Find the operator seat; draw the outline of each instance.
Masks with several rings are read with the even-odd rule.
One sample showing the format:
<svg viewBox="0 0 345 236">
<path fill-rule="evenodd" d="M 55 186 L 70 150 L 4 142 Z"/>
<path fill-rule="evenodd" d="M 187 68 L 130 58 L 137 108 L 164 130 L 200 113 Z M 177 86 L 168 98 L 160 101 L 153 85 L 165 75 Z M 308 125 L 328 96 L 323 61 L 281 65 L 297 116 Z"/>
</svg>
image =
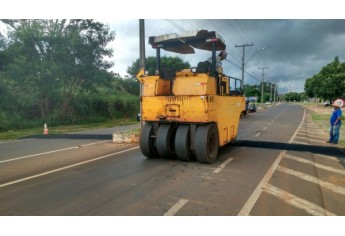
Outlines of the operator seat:
<svg viewBox="0 0 345 236">
<path fill-rule="evenodd" d="M 203 62 L 199 62 L 197 66 L 196 71 L 198 73 L 207 73 L 211 72 L 212 63 L 208 62 L 209 61 L 205 61 Z"/>
</svg>

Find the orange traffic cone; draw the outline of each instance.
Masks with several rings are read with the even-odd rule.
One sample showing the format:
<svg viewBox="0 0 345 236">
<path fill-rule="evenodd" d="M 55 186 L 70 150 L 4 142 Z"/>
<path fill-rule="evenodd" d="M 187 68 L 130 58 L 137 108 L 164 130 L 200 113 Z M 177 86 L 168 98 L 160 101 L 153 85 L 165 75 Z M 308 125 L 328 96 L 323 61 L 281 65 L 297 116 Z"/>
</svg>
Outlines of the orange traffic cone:
<svg viewBox="0 0 345 236">
<path fill-rule="evenodd" d="M 44 133 L 43 131 L 44 135 L 48 135 L 48 128 L 45 122 L 44 127 Z"/>
</svg>

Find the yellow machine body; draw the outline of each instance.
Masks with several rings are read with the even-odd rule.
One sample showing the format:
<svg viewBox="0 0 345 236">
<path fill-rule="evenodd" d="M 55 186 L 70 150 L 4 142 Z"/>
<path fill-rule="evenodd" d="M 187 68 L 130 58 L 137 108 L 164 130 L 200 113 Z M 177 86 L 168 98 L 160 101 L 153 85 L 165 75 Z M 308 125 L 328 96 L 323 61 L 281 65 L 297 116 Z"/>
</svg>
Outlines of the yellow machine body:
<svg viewBox="0 0 345 236">
<path fill-rule="evenodd" d="M 188 32 L 182 35 L 172 34 L 149 37 L 149 43 L 156 49 L 157 57 L 155 74 L 149 75 L 142 70 L 137 74 L 137 78 L 142 85 L 141 104 L 141 118 L 144 124 L 141 130 L 140 143 L 140 148 L 143 154 L 149 158 L 163 157 L 168 158 L 178 157 L 181 161 L 190 161 L 197 160 L 202 163 L 213 163 L 218 155 L 218 148 L 236 140 L 241 115 L 246 108 L 246 101 L 241 90 L 236 89 L 236 83 L 238 79 L 227 76 L 223 73 L 223 67 L 216 67 L 216 51 L 225 49 L 225 44 L 221 37 L 214 31 L 201 30 L 196 32 Z M 194 48 L 205 50 L 212 52 L 212 64 L 208 61 L 200 62 L 197 67 L 181 69 L 160 66 L 160 49 L 185 54 L 194 52 Z M 230 84 L 235 84 L 234 88 L 230 88 Z"/>
<path fill-rule="evenodd" d="M 142 118 L 144 121 L 157 122 L 195 123 L 208 123 L 213 122 L 217 124 L 219 136 L 219 146 L 222 146 L 234 140 L 237 136 L 239 121 L 240 117 L 245 105 L 245 97 L 241 96 L 230 96 L 228 82 L 230 77 L 223 77 L 224 83 L 224 95 L 216 95 L 217 87 L 216 79 L 205 74 L 193 74 L 187 70 L 176 73 L 176 78 L 171 84 L 169 80 L 160 79 L 159 76 L 149 76 L 145 79 L 143 84 L 142 109 Z M 169 95 L 171 90 L 172 83 L 172 95 Z"/>
</svg>

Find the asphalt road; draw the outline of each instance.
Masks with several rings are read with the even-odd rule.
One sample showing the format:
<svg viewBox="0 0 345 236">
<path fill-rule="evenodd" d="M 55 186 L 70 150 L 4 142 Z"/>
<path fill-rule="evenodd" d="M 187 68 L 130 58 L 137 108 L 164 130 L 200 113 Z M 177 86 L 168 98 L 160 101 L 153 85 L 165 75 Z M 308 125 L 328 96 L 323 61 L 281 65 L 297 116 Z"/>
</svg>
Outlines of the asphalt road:
<svg viewBox="0 0 345 236">
<path fill-rule="evenodd" d="M 196 162 L 183 162 L 178 160 L 158 159 L 146 159 L 136 144 L 113 144 L 110 135 L 119 128 L 73 134 L 41 136 L 10 142 L 0 143 L 0 215 L 34 216 L 73 215 L 150 216 L 178 215 L 191 216 L 213 216 L 262 215 L 266 216 L 285 215 L 345 215 L 345 174 L 344 149 L 324 143 L 327 135 L 319 130 L 311 121 L 306 110 L 301 106 L 293 104 L 282 104 L 251 114 L 241 118 L 240 132 L 234 145 L 228 145 L 220 149 L 219 156 L 215 163 L 209 165 Z M 121 130 L 134 128 L 125 126 Z"/>
</svg>

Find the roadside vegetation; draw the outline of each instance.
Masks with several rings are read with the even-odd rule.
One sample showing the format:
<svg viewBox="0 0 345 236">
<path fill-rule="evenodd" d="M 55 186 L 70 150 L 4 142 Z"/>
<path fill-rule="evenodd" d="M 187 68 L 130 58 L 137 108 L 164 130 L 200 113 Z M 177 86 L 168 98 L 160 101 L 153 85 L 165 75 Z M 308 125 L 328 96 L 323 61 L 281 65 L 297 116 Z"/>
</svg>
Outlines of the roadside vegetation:
<svg viewBox="0 0 345 236">
<path fill-rule="evenodd" d="M 0 140 L 13 139 L 35 134 L 41 134 L 45 123 L 49 126 L 49 133 L 78 131 L 82 129 L 102 128 L 135 122 L 135 118 L 140 109 L 139 83 L 134 77 L 139 70 L 139 59 L 129 66 L 127 72 L 129 76 L 123 77 L 110 71 L 115 62 L 109 61 L 115 52 L 107 45 L 116 39 L 116 33 L 110 30 L 109 26 L 94 20 L 56 20 L 52 19 L 24 20 L 9 20 L 3 19 L 1 20 L 7 27 L 7 32 L 0 32 Z M 162 66 L 171 66 L 177 69 L 190 66 L 188 62 L 184 62 L 179 58 L 163 57 Z M 155 57 L 148 57 L 147 62 L 147 69 L 154 74 L 155 62 Z"/>
<path fill-rule="evenodd" d="M 0 35 L 0 131 L 3 137 L 14 134 L 16 131 L 42 129 L 44 122 L 51 128 L 55 127 L 107 123 L 111 123 L 113 119 L 131 119 L 139 111 L 139 84 L 134 78 L 124 78 L 108 71 L 114 63 L 103 59 L 113 56 L 113 51 L 106 46 L 115 39 L 115 33 L 111 31 L 108 26 L 93 20 L 0 20 L 8 26 L 7 35 Z"/>
<path fill-rule="evenodd" d="M 320 72 L 307 79 L 305 85 L 305 94 L 310 98 L 321 98 L 325 100 L 331 101 L 331 102 L 338 98 L 345 98 L 345 63 L 340 62 L 337 55 L 334 60 L 330 63 L 323 67 Z"/>
</svg>

